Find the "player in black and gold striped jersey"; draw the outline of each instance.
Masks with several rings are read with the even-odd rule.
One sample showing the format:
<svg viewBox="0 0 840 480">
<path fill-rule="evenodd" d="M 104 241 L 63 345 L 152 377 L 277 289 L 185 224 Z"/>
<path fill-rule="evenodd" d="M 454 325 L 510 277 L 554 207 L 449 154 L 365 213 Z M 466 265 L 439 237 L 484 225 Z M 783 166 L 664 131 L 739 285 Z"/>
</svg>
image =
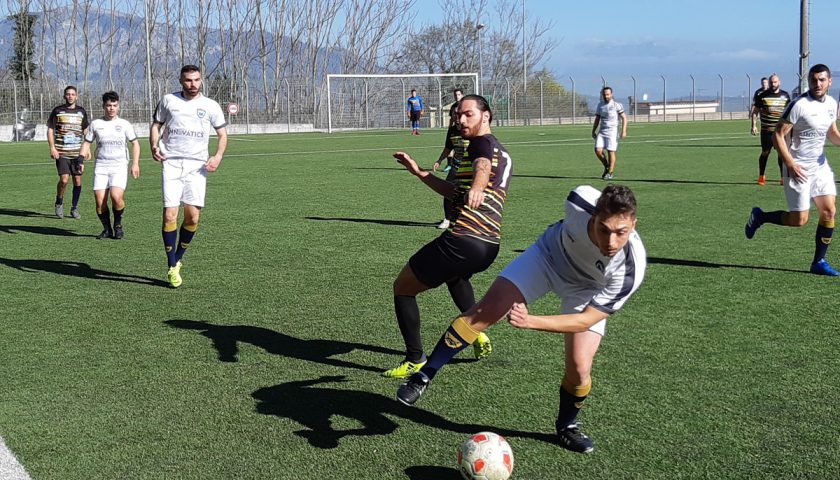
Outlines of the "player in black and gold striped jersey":
<svg viewBox="0 0 840 480">
<path fill-rule="evenodd" d="M 445 170 L 447 174 L 446 180 L 455 184 L 455 175 L 460 164 L 463 158 L 466 147 L 469 141 L 461 137 L 460 126 L 458 125 L 456 113 L 458 104 L 463 96 L 463 91 L 459 88 L 453 90 L 454 102 L 450 109 L 450 121 L 443 150 L 437 161 L 433 164 L 433 171 L 437 171 L 444 159 L 448 162 Z M 440 229 L 447 229 L 450 225 L 450 221 L 454 215 L 453 203 L 451 199 L 444 197 L 443 205 L 444 211 L 444 218 L 437 227 Z"/>
<path fill-rule="evenodd" d="M 751 135 L 758 135 L 758 129 L 756 123 L 756 117 L 760 117 L 761 127 L 761 153 L 759 157 L 759 172 L 758 185 L 765 185 L 766 181 L 765 172 L 769 154 L 774 146 L 773 141 L 774 132 L 782 114 L 790 101 L 790 95 L 781 88 L 780 78 L 776 73 L 769 77 L 769 88 L 758 94 L 755 98 L 751 113 Z M 779 154 L 778 161 L 781 176 L 783 160 Z"/>
<path fill-rule="evenodd" d="M 406 357 L 400 365 L 383 373 L 387 377 L 404 378 L 418 371 L 426 362 L 420 331 L 420 316 L 416 298 L 418 294 L 446 283 L 453 300 L 461 313 L 467 310 L 476 303 L 470 277 L 487 269 L 494 261 L 499 251 L 502 215 L 512 169 L 512 161 L 506 150 L 490 132 L 492 113 L 486 100 L 479 95 L 467 95 L 458 104 L 458 118 L 462 137 L 470 141 L 456 173 L 457 186 L 420 168 L 412 157 L 403 151 L 393 155 L 406 169 L 439 194 L 453 199 L 455 215 L 448 230 L 414 254 L 394 282 L 394 300 L 397 319 L 406 347 Z M 473 341 L 476 358 L 483 358 L 491 352 L 489 341 L 486 335 Z"/>
<path fill-rule="evenodd" d="M 50 155 L 56 163 L 59 179 L 56 190 L 55 213 L 60 219 L 64 214 L 63 203 L 65 190 L 71 176 L 73 180 L 73 192 L 71 212 L 71 216 L 77 219 L 81 217 L 78 211 L 78 203 L 81 195 L 82 183 L 81 176 L 84 170 L 80 156 L 83 140 L 89 124 L 89 120 L 86 110 L 77 104 L 77 89 L 73 86 L 67 86 L 64 90 L 65 104 L 55 107 L 48 118 L 47 125 L 47 138 L 50 149 Z"/>
</svg>

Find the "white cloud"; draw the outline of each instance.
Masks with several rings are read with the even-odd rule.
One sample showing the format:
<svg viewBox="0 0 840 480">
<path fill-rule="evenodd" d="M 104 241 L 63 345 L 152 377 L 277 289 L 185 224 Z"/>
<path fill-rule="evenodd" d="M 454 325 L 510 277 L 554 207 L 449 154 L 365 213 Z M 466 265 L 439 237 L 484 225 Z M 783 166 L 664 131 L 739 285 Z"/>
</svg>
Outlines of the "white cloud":
<svg viewBox="0 0 840 480">
<path fill-rule="evenodd" d="M 730 51 L 726 51 L 712 52 L 710 55 L 711 58 L 723 60 L 746 60 L 750 61 L 761 60 L 768 60 L 777 58 L 777 54 L 767 51 L 754 49 L 752 48 L 745 48 L 740 50 Z"/>
</svg>

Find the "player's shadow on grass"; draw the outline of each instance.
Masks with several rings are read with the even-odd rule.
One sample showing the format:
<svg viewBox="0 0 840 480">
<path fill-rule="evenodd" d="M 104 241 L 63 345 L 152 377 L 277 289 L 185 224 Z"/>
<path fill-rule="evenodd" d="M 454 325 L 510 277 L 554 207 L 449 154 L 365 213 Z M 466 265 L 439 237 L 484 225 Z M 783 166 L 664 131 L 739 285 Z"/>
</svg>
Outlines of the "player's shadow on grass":
<svg viewBox="0 0 840 480">
<path fill-rule="evenodd" d="M 796 273 L 810 274 L 810 272 L 803 270 L 797 270 L 781 268 L 749 265 L 741 265 L 721 263 L 717 263 L 693 260 L 676 259 L 657 257 L 647 257 L 647 264 L 654 264 L 680 266 L 707 268 L 734 268 L 776 271 Z"/>
<path fill-rule="evenodd" d="M 82 237 L 95 238 L 95 235 L 83 235 L 75 233 L 75 231 L 55 227 L 16 225 L 0 225 L 0 232 L 11 234 L 19 233 L 18 232 L 52 236 L 75 237 Z"/>
<path fill-rule="evenodd" d="M 506 429 L 497 426 L 457 423 L 423 409 L 403 405 L 395 399 L 380 394 L 363 391 L 334 388 L 317 385 L 347 381 L 344 376 L 323 376 L 317 379 L 289 382 L 256 390 L 252 395 L 257 401 L 256 412 L 290 419 L 306 427 L 293 433 L 305 439 L 314 447 L 326 449 L 336 448 L 342 438 L 352 436 L 366 436 L 387 435 L 393 433 L 400 425 L 389 417 L 397 417 L 433 428 L 466 434 L 471 434 L 481 431 L 493 431 L 506 437 L 533 439 L 555 444 L 555 435 Z M 337 429 L 332 426 L 333 416 L 340 416 L 362 424 L 358 428 Z"/>
<path fill-rule="evenodd" d="M 404 470 L 409 479 L 410 480 L 463 480 L 463 477 L 457 469 L 437 466 L 412 466 Z"/>
<path fill-rule="evenodd" d="M 640 183 L 655 183 L 678 184 L 716 185 L 755 185 L 755 182 L 734 182 L 714 181 L 692 180 L 666 179 L 625 178 L 621 177 L 614 180 L 615 183 L 633 182 Z M 590 177 L 585 177 L 541 175 L 523 175 L 513 175 L 513 177 L 520 178 L 529 178 L 559 180 L 571 180 L 590 181 L 594 179 L 600 181 L 602 178 L 594 176 Z"/>
<path fill-rule="evenodd" d="M 52 218 L 57 219 L 56 215 L 50 215 L 38 212 L 29 211 L 16 209 L 12 209 L 0 208 L 0 215 L 9 216 L 21 217 L 40 218 Z"/>
<path fill-rule="evenodd" d="M 100 280 L 135 283 L 156 286 L 169 286 L 164 281 L 147 277 L 119 273 L 93 268 L 89 264 L 80 262 L 30 259 L 13 259 L 0 257 L 0 264 L 25 272 L 33 273 L 42 272 Z"/>
<path fill-rule="evenodd" d="M 336 221 L 358 223 L 370 223 L 382 225 L 401 226 L 413 226 L 426 227 L 435 226 L 438 224 L 436 223 L 394 220 L 378 219 L 354 218 L 325 217 L 304 217 L 309 220 L 328 221 Z"/>
<path fill-rule="evenodd" d="M 167 325 L 176 328 L 200 331 L 202 335 L 210 339 L 218 353 L 218 360 L 225 362 L 238 362 L 238 343 L 247 343 L 258 347 L 272 354 L 343 368 L 349 368 L 380 373 L 384 368 L 364 365 L 331 357 L 349 353 L 357 349 L 377 353 L 402 357 L 404 352 L 377 346 L 334 340 L 306 340 L 297 338 L 265 328 L 245 325 L 215 325 L 204 321 L 184 320 L 166 320 Z"/>
</svg>

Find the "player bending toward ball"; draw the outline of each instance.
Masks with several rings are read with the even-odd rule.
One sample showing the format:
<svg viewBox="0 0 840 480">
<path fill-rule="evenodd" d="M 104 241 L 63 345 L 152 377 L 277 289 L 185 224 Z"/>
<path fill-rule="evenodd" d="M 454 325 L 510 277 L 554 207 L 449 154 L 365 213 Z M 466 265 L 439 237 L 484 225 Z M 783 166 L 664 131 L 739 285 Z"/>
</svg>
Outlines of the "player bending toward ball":
<svg viewBox="0 0 840 480">
<path fill-rule="evenodd" d="M 446 283 L 452 298 L 461 313 L 475 305 L 474 291 L 470 281 L 471 276 L 487 269 L 494 262 L 499 250 L 502 215 L 512 169 L 512 161 L 506 150 L 491 133 L 492 113 L 486 100 L 479 95 L 469 95 L 462 98 L 457 109 L 462 137 L 470 141 L 458 168 L 454 184 L 421 169 L 408 153 L 398 152 L 393 155 L 407 170 L 440 195 L 453 199 L 455 215 L 448 230 L 414 254 L 399 274 L 393 285 L 395 311 L 400 330 L 406 346 L 406 357 L 400 365 L 382 373 L 385 377 L 404 378 L 418 371 L 426 362 L 420 330 L 420 315 L 416 297 L 420 293 Z M 491 344 L 486 335 L 476 335 L 471 340 L 476 358 L 484 358 L 491 353 Z"/>
<path fill-rule="evenodd" d="M 593 360 L 605 332 L 606 319 L 621 308 L 642 283 L 646 266 L 646 252 L 636 231 L 636 199 L 627 186 L 610 184 L 601 192 L 590 186 L 579 186 L 570 193 L 565 204 L 565 219 L 548 227 L 539 239 L 502 271 L 483 298 L 473 308 L 456 318 L 438 342 L 424 367 L 398 387 L 397 398 L 404 404 L 413 405 L 421 396 L 440 369 L 487 328 L 506 316 L 513 327 L 561 333 L 565 334 L 565 373 L 561 384 L 559 412 L 555 423 L 559 445 L 576 452 L 589 453 L 595 449 L 592 440 L 580 430 L 576 419 L 583 402 L 590 392 Z M 562 308 L 559 315 L 539 316 L 530 314 L 527 305 L 553 291 L 561 300 Z"/>
</svg>

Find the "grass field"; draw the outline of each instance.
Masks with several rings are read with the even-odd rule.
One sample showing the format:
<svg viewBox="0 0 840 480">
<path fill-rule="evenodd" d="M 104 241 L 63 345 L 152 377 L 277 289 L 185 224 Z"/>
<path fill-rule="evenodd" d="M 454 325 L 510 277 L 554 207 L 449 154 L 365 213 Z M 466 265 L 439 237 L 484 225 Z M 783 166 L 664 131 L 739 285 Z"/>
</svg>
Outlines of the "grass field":
<svg viewBox="0 0 840 480">
<path fill-rule="evenodd" d="M 141 178 L 128 184 L 125 239 L 98 241 L 90 175 L 86 175 L 80 221 L 52 217 L 55 174 L 44 143 L 0 144 L 0 335 L 0 434 L 34 479 L 456 479 L 455 449 L 470 433 L 489 429 L 507 436 L 515 453 L 514 479 L 840 478 L 840 297 L 838 280 L 806 274 L 813 251 L 815 219 L 802 229 L 766 226 L 749 242 L 742 231 L 751 206 L 785 208 L 773 159 L 767 187 L 755 186 L 758 143 L 746 121 L 697 123 L 633 124 L 620 150 L 616 180 L 635 190 L 639 204 L 638 228 L 649 254 L 646 284 L 611 321 L 595 365 L 593 390 L 579 418 L 597 446 L 594 456 L 574 455 L 551 443 L 562 367 L 562 335 L 516 330 L 502 322 L 490 330 L 496 351 L 482 363 L 465 359 L 446 368 L 415 409 L 394 401 L 397 382 L 377 375 L 400 361 L 402 344 L 393 313 L 391 283 L 411 254 L 437 235 L 441 199 L 393 162 L 391 152 L 405 149 L 429 167 L 441 149 L 443 131 L 412 137 L 406 131 L 233 137 L 220 171 L 211 176 L 201 227 L 184 260 L 182 288 L 167 289 L 160 229 L 160 172 L 144 145 Z M 515 160 L 500 255 L 491 269 L 473 279 L 481 295 L 498 272 L 562 214 L 566 192 L 580 184 L 603 185 L 587 125 L 495 129 Z M 456 312 L 445 288 L 419 296 L 428 350 Z M 533 306 L 537 314 L 556 311 L 556 300 L 547 297 Z M 840 267 L 840 246 L 833 246 L 827 259 Z M 829 158 L 839 165 L 838 149 L 827 146 Z"/>
</svg>

